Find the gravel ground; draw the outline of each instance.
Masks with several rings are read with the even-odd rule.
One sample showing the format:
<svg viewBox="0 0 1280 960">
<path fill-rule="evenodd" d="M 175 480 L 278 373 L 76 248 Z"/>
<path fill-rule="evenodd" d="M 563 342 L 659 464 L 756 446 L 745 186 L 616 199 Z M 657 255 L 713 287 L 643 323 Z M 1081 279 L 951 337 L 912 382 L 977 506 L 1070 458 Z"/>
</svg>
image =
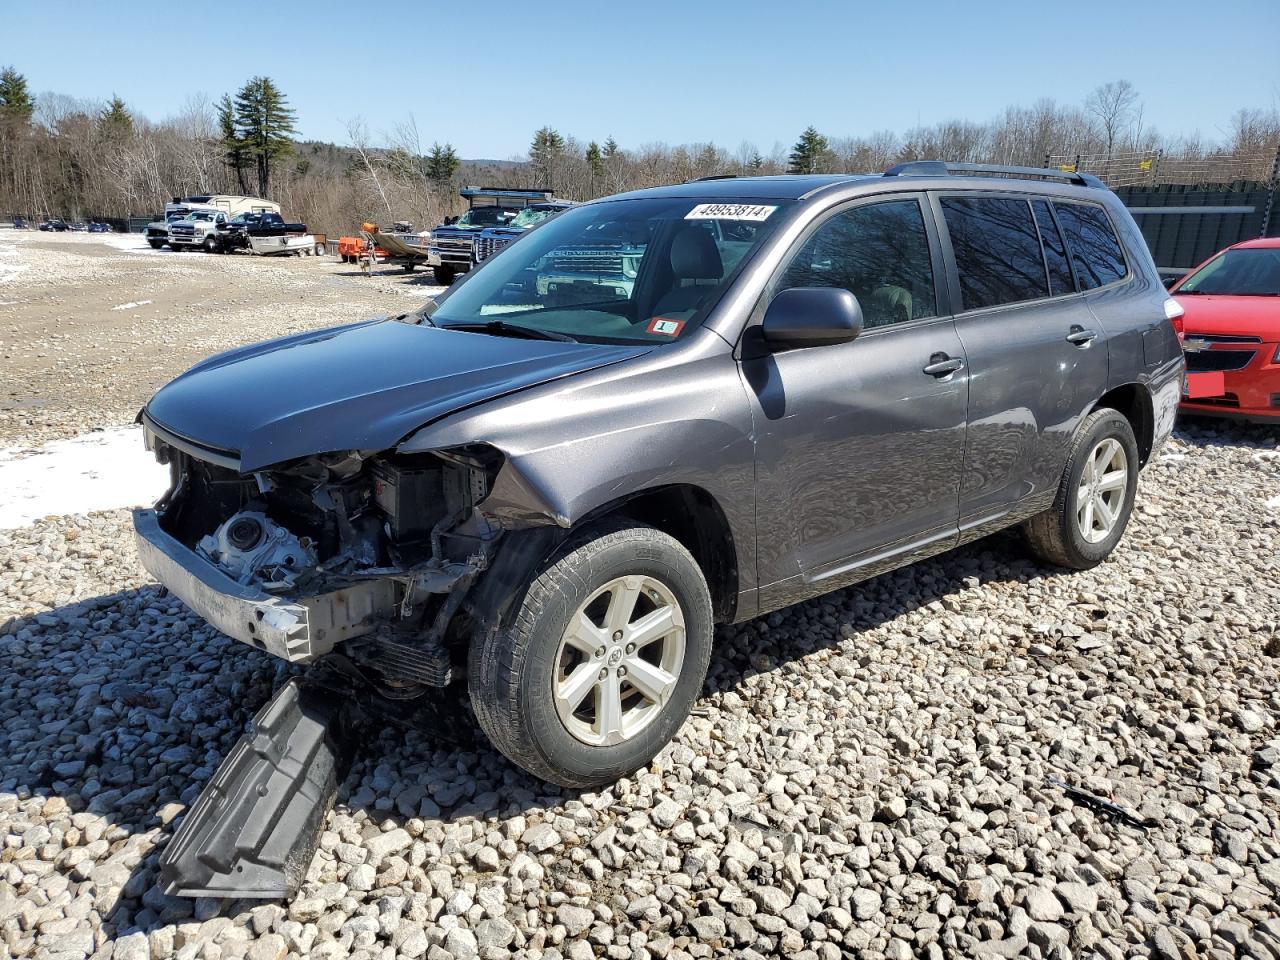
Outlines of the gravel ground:
<svg viewBox="0 0 1280 960">
<path fill-rule="evenodd" d="M 138 235 L 55 234 L 0 229 L 0 446 L 17 446 L 82 435 L 90 427 L 128 423 L 159 386 L 209 354 L 254 341 L 410 309 L 441 288 L 428 285 L 428 275 L 385 265 L 370 277 L 334 257 L 268 258 L 151 250 Z"/>
<path fill-rule="evenodd" d="M 301 894 L 286 904 L 170 899 L 156 890 L 156 858 L 185 809 L 287 671 L 266 656 L 220 637 L 139 573 L 125 511 L 41 521 L 0 538 L 0 957 L 395 957 L 466 960 L 473 957 L 805 957 L 1280 957 L 1280 631 L 1280 501 L 1280 431 L 1185 425 L 1144 475 L 1130 532 L 1109 563 L 1072 575 L 1031 563 L 1010 534 L 720 633 L 706 688 L 693 717 L 652 767 L 599 793 L 560 791 L 521 774 L 485 744 L 384 733 L 344 783 Z M 1133 815 L 1115 817 L 1088 797 L 1110 800 Z"/>
</svg>

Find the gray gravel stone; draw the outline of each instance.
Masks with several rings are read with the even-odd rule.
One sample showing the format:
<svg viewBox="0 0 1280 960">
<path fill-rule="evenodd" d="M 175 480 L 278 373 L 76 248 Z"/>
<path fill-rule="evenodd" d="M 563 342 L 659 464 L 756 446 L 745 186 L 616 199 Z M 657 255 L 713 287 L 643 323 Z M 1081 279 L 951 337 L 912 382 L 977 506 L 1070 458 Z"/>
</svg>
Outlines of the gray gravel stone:
<svg viewBox="0 0 1280 960">
<path fill-rule="evenodd" d="M 859 920 L 868 920 L 872 918 L 880 911 L 882 904 L 881 896 L 877 891 L 863 888 L 853 891 L 852 898 L 852 908 L 854 916 Z"/>
<path fill-rule="evenodd" d="M 570 937 L 577 937 L 587 930 L 594 920 L 594 915 L 591 911 L 581 907 L 566 903 L 558 907 L 555 912 L 556 921 L 565 927 Z"/>
</svg>

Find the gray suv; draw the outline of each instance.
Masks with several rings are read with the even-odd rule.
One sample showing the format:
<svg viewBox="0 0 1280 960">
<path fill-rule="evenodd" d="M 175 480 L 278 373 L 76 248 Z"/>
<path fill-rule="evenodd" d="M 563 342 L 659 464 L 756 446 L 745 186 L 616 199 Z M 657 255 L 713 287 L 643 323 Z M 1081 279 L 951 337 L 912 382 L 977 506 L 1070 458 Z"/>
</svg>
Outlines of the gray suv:
<svg viewBox="0 0 1280 960">
<path fill-rule="evenodd" d="M 497 748 L 534 775 L 577 788 L 605 783 L 645 765 L 680 728 L 701 690 L 717 623 L 743 621 L 945 551 L 1005 527 L 1021 524 L 1031 551 L 1047 562 L 1081 570 L 1103 561 L 1121 538 L 1132 509 L 1139 470 L 1171 432 L 1185 369 L 1169 299 L 1130 214 L 1098 181 L 1081 173 L 917 162 L 878 175 L 717 178 L 612 197 L 575 207 L 526 232 L 421 311 L 237 349 L 207 360 L 159 391 L 141 414 L 149 446 L 172 468 L 172 490 L 135 519 L 143 564 L 170 590 L 227 635 L 310 669 L 328 723 L 338 703 L 406 718 L 463 679 L 477 722 Z M 624 286 L 579 270 L 570 295 L 529 279 L 554 270 L 567 254 L 613 243 L 624 235 L 635 278 Z M 198 891 L 199 882 L 173 880 L 170 889 Z M 171 861 L 200 845 L 174 843 Z"/>
</svg>

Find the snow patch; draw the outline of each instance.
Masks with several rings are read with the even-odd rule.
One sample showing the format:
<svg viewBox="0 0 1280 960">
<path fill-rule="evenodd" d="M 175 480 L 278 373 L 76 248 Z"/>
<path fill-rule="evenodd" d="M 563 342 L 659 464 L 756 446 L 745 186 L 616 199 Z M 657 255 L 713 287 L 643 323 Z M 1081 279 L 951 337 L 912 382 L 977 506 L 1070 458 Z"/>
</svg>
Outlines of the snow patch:
<svg viewBox="0 0 1280 960">
<path fill-rule="evenodd" d="M 168 256 L 173 252 L 164 248 L 156 249 L 151 247 L 143 234 L 105 234 L 100 236 L 99 242 L 105 245 L 124 252 L 145 255 L 159 255 Z"/>
<path fill-rule="evenodd" d="M 45 516 L 66 516 L 150 504 L 160 497 L 169 485 L 169 468 L 157 463 L 144 445 L 141 427 L 132 425 L 114 428 L 48 444 L 39 448 L 0 448 L 0 530 L 26 526 Z"/>
<path fill-rule="evenodd" d="M 114 311 L 127 310 L 154 303 L 152 300 L 144 300 L 142 301 L 125 303 L 111 308 Z"/>
<path fill-rule="evenodd" d="M 1265 506 L 1270 509 L 1280 509 L 1280 496 L 1276 496 L 1266 501 Z"/>
<path fill-rule="evenodd" d="M 0 247 L 0 285 L 10 283 L 20 274 L 28 269 L 31 265 L 23 260 L 16 243 L 2 243 Z"/>
</svg>

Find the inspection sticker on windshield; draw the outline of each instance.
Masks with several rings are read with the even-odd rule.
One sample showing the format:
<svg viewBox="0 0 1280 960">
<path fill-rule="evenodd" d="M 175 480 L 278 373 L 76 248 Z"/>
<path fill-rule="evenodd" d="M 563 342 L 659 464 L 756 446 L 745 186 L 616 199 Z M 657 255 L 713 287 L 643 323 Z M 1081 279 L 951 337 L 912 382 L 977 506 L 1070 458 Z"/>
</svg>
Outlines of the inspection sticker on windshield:
<svg viewBox="0 0 1280 960">
<path fill-rule="evenodd" d="M 776 210 L 777 206 L 728 203 L 704 203 L 696 206 L 686 215 L 684 219 L 726 219 L 746 221 L 764 221 Z"/>
<path fill-rule="evenodd" d="M 684 325 L 685 321 L 661 317 L 654 317 L 650 321 L 647 327 L 647 332 L 673 337 L 678 336 Z"/>
</svg>

